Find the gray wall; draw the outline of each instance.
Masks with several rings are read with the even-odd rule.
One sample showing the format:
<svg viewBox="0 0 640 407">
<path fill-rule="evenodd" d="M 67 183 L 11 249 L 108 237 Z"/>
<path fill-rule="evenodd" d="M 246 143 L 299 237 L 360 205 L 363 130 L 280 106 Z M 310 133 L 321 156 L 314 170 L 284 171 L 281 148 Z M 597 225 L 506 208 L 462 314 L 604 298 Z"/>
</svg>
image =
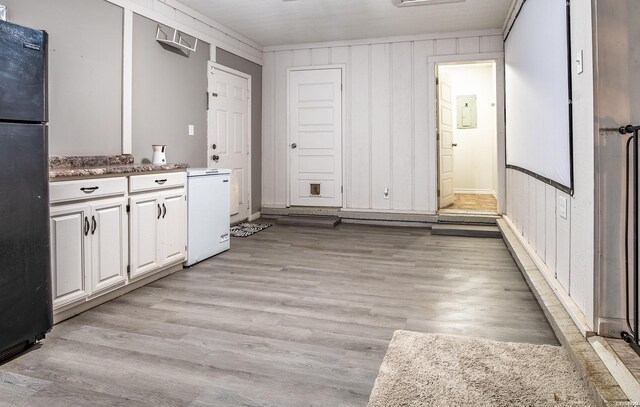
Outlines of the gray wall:
<svg viewBox="0 0 640 407">
<path fill-rule="evenodd" d="M 196 52 L 191 52 L 189 56 L 161 46 L 155 39 L 157 23 L 139 15 L 134 15 L 133 36 L 133 148 L 132 152 L 137 162 L 151 161 L 152 144 L 167 144 L 167 162 L 187 163 L 193 167 L 204 167 L 207 163 L 207 118 L 206 103 L 207 81 L 207 62 L 209 58 L 209 44 L 202 42 L 198 43 Z M 188 136 L 188 124 L 195 125 L 195 136 Z"/>
<path fill-rule="evenodd" d="M 49 147 L 51 155 L 76 155 L 117 154 L 121 153 L 122 49 L 123 8 L 101 0 L 59 0 L 53 1 L 31 0 L 0 0 L 8 9 L 9 21 L 34 28 L 46 30 L 49 34 Z"/>
<path fill-rule="evenodd" d="M 252 88 L 251 95 L 251 113 L 252 117 L 251 130 L 251 154 L 252 159 L 251 164 L 251 198 L 252 203 L 251 214 L 260 211 L 262 199 L 261 191 L 262 179 L 262 71 L 261 66 L 222 49 L 216 47 L 216 62 L 220 64 L 244 73 L 251 75 Z"/>
</svg>

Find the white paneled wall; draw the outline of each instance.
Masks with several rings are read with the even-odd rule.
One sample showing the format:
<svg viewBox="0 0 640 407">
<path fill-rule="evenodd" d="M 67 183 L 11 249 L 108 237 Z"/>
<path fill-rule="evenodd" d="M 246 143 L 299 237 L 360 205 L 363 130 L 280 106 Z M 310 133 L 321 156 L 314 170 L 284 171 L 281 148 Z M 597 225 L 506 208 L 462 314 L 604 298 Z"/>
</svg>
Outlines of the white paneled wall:
<svg viewBox="0 0 640 407">
<path fill-rule="evenodd" d="M 343 64 L 346 68 L 344 90 L 345 116 L 343 120 L 344 155 L 343 162 L 345 178 L 345 208 L 384 211 L 408 211 L 431 213 L 436 211 L 437 194 L 435 182 L 437 167 L 435 156 L 436 140 L 431 138 L 429 114 L 430 99 L 435 98 L 435 90 L 430 87 L 428 58 L 432 56 L 494 54 L 503 50 L 502 36 L 491 32 L 485 34 L 451 34 L 450 39 L 439 36 L 429 39 L 425 37 L 367 41 L 359 40 L 351 44 L 318 44 L 287 49 L 264 50 L 263 59 L 263 207 L 286 207 L 288 199 L 287 155 L 288 151 L 287 118 L 287 68 L 292 67 Z M 384 188 L 391 190 L 389 200 L 383 197 Z"/>
<path fill-rule="evenodd" d="M 597 330 L 594 299 L 594 265 L 597 255 L 594 251 L 595 232 L 594 183 L 595 176 L 593 111 L 593 66 L 591 26 L 591 4 L 576 2 L 571 6 L 571 40 L 573 49 L 582 49 L 584 53 L 584 71 L 578 74 L 574 63 L 572 68 L 573 112 L 573 157 L 574 191 L 572 196 L 519 171 L 507 169 L 507 205 L 505 214 L 515 230 L 527 244 L 529 252 L 546 266 L 546 278 L 559 286 L 557 292 L 575 321 L 588 330 Z M 567 214 L 566 219 L 559 215 L 557 208 L 559 198 L 567 199 Z"/>
</svg>

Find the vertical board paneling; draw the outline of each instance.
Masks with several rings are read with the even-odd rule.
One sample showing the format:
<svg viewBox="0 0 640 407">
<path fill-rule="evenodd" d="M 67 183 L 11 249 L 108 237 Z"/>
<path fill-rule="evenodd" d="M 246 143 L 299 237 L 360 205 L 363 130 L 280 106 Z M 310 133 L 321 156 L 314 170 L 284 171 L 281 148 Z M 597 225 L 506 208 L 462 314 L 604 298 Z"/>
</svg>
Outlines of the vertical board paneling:
<svg viewBox="0 0 640 407">
<path fill-rule="evenodd" d="M 557 279 L 567 292 L 569 292 L 570 286 L 570 220 L 571 218 L 569 196 L 564 192 L 557 190 L 556 193 L 556 202 L 560 197 L 564 197 L 567 201 L 567 219 L 562 218 L 558 213 L 556 217 L 556 245 L 557 249 L 556 256 L 556 263 L 557 267 L 556 271 Z"/>
<path fill-rule="evenodd" d="M 349 61 L 349 47 L 345 46 L 340 47 L 331 47 L 331 64 L 347 64 Z"/>
<path fill-rule="evenodd" d="M 293 56 L 291 51 L 278 51 L 275 57 L 275 111 L 274 154 L 273 159 L 275 168 L 274 173 L 275 179 L 274 192 L 276 205 L 286 205 L 288 198 L 288 150 L 287 118 L 288 94 L 288 73 L 287 68 L 292 66 L 293 62 Z"/>
<path fill-rule="evenodd" d="M 431 95 L 429 91 L 429 80 L 428 57 L 433 55 L 433 41 L 416 41 L 413 48 L 413 76 L 414 108 L 413 151 L 414 159 L 413 168 L 414 180 L 413 184 L 414 196 L 413 209 L 417 211 L 429 211 L 433 210 L 431 203 L 434 198 L 436 186 L 431 180 L 435 179 L 429 174 L 436 170 L 436 165 L 430 161 L 430 150 L 435 148 L 435 140 L 430 140 L 429 117 L 428 109 Z"/>
<path fill-rule="evenodd" d="M 557 235 L 556 226 L 556 189 L 550 185 L 545 185 L 545 195 L 546 207 L 545 211 L 546 215 L 545 224 L 545 244 L 546 264 L 555 274 L 557 269 L 556 262 L 556 233 Z"/>
<path fill-rule="evenodd" d="M 311 54 L 310 49 L 301 49 L 297 50 L 293 50 L 293 66 L 297 67 L 302 66 L 307 66 L 311 65 Z"/>
<path fill-rule="evenodd" d="M 311 50 L 311 65 L 328 65 L 330 62 L 330 48 L 315 48 Z"/>
<path fill-rule="evenodd" d="M 536 180 L 536 199 L 535 203 L 536 207 L 536 251 L 543 261 L 547 258 L 545 253 L 546 249 L 545 240 L 546 234 L 545 228 L 546 224 L 545 222 L 546 216 L 546 202 L 545 185 L 543 182 Z"/>
<path fill-rule="evenodd" d="M 373 165 L 371 177 L 372 183 L 372 209 L 391 209 L 390 199 L 384 199 L 383 193 L 386 188 L 391 188 L 390 167 L 390 90 L 390 44 L 376 44 L 371 46 L 371 74 L 373 86 L 371 90 L 371 119 L 372 126 L 371 153 Z"/>
<path fill-rule="evenodd" d="M 392 185 L 391 190 L 392 210 L 412 210 L 412 202 L 413 167 L 412 163 L 413 155 L 412 135 L 413 123 L 412 60 L 412 43 L 408 42 L 391 44 L 392 63 L 391 98 L 392 118 L 391 136 L 392 142 Z"/>
<path fill-rule="evenodd" d="M 448 39 L 439 39 L 435 40 L 435 55 L 453 55 L 457 53 L 457 38 L 450 38 Z"/>
<path fill-rule="evenodd" d="M 262 203 L 265 205 L 275 205 L 275 160 L 272 158 L 275 157 L 275 87 L 275 52 L 267 52 L 263 54 L 263 106 L 262 163 Z"/>
<path fill-rule="evenodd" d="M 529 190 L 527 202 L 528 210 L 528 215 L 526 215 L 527 226 L 527 239 L 532 246 L 536 249 L 536 220 L 536 184 L 537 180 L 532 177 L 526 177 L 528 184 L 528 190 Z"/>
<path fill-rule="evenodd" d="M 370 176 L 371 172 L 370 149 L 370 133 L 371 129 L 370 114 L 370 45 L 351 46 L 350 55 L 350 68 L 348 73 L 351 87 L 350 110 L 351 114 L 350 129 L 350 139 L 349 148 L 350 154 L 347 186 L 347 206 L 351 208 L 370 209 Z"/>
<path fill-rule="evenodd" d="M 458 41 L 458 52 L 461 54 L 478 53 L 480 49 L 480 44 L 479 37 L 468 37 L 466 38 L 460 38 Z"/>
</svg>

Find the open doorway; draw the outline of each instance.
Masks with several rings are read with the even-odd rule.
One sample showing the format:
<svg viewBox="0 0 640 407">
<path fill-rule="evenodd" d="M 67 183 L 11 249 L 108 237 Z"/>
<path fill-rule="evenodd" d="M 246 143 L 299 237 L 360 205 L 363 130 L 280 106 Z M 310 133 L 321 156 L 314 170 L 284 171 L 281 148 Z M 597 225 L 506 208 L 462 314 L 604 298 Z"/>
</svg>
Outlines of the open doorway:
<svg viewBox="0 0 640 407">
<path fill-rule="evenodd" d="M 476 214 L 480 213 L 497 214 L 498 170 L 498 150 L 496 102 L 496 65 L 494 61 L 465 63 L 442 63 L 436 65 L 437 87 L 438 169 L 439 173 L 438 198 L 439 212 L 470 213 Z"/>
</svg>

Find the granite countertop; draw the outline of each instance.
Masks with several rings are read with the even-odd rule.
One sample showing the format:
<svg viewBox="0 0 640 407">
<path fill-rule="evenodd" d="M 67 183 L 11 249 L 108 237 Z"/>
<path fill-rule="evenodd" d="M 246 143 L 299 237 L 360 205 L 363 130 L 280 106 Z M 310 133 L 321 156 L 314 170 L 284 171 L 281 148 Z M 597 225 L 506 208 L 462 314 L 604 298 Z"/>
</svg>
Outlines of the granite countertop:
<svg viewBox="0 0 640 407">
<path fill-rule="evenodd" d="M 157 165 L 150 163 L 135 163 L 133 155 L 111 155 L 107 156 L 79 156 L 57 157 L 50 157 L 49 162 L 49 178 L 54 179 L 112 175 L 124 175 L 156 172 L 179 171 L 188 168 L 189 164 L 171 164 Z"/>
</svg>

